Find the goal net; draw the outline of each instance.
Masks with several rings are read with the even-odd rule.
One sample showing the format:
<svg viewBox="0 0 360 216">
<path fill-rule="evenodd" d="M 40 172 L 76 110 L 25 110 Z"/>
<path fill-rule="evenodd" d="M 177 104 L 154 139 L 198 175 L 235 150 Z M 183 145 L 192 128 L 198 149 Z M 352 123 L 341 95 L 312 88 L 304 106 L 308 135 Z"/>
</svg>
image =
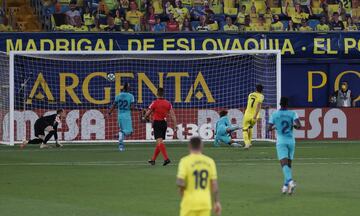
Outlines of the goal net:
<svg viewBox="0 0 360 216">
<path fill-rule="evenodd" d="M 85 51 L 63 52 L 52 51 L 44 52 L 11 52 L 9 60 L 6 56 L 2 56 L 0 65 L 1 77 L 0 83 L 1 87 L 1 112 L 0 116 L 1 124 L 1 142 L 11 144 L 34 137 L 34 122 L 41 116 L 51 114 L 57 109 L 61 108 L 66 110 L 67 114 L 66 118 L 61 124 L 58 131 L 59 140 L 66 142 L 104 142 L 117 140 L 118 131 L 117 112 L 107 117 L 108 111 L 112 104 L 115 97 L 122 89 L 125 83 L 130 83 L 130 92 L 135 96 L 135 108 L 147 108 L 155 98 L 157 87 L 165 87 L 165 96 L 173 105 L 178 121 L 178 129 L 175 134 L 170 123 L 167 133 L 167 140 L 185 140 L 197 134 L 206 140 L 212 140 L 214 136 L 214 126 L 219 117 L 218 111 L 225 109 L 229 111 L 229 118 L 233 124 L 241 125 L 248 94 L 255 91 L 255 84 L 262 84 L 264 88 L 264 94 L 265 98 L 261 112 L 261 118 L 254 129 L 253 138 L 259 140 L 274 140 L 273 134 L 268 134 L 265 129 L 270 113 L 276 108 L 280 90 L 280 55 L 278 51 L 251 51 L 197 51 L 193 52 L 165 51 L 131 52 L 125 51 L 89 52 Z M 135 142 L 141 142 L 153 139 L 151 123 L 141 123 L 140 118 L 140 111 L 132 111 L 132 117 L 134 133 L 126 139 Z M 242 131 L 238 131 L 232 134 L 233 139 L 242 139 Z M 109 80 L 109 74 L 115 74 L 115 80 Z"/>
</svg>

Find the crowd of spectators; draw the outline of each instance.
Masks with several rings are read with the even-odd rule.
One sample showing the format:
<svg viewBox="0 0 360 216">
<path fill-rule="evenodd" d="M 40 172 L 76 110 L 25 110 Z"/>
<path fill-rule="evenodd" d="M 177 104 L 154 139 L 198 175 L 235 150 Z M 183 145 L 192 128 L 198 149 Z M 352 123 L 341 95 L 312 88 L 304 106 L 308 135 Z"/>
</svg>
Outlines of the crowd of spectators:
<svg viewBox="0 0 360 216">
<path fill-rule="evenodd" d="M 6 32 L 13 31 L 15 28 L 15 22 L 13 22 L 14 18 L 14 16 L 12 12 L 8 15 L 6 14 L 4 9 L 2 8 L 0 8 L 0 32 Z"/>
<path fill-rule="evenodd" d="M 135 32 L 163 32 L 186 31 L 289 31 L 357 31 L 360 13 L 359 0 L 253 0 L 44 0 L 44 9 L 51 16 L 52 30 L 57 31 L 112 31 Z"/>
</svg>

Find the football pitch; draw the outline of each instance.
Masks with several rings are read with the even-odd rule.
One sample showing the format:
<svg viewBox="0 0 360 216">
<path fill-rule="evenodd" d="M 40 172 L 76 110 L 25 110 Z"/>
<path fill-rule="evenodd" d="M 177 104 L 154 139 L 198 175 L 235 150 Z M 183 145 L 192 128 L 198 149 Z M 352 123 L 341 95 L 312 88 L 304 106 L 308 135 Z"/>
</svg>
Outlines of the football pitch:
<svg viewBox="0 0 360 216">
<path fill-rule="evenodd" d="M 154 151 L 154 144 L 149 144 L 127 145 L 127 152 L 118 152 L 116 144 L 92 145 L 67 145 L 62 149 L 40 149 L 36 146 L 29 146 L 22 151 L 17 147 L 0 146 L 0 216 L 178 216 L 180 198 L 175 183 L 178 160 L 188 152 L 185 144 L 167 145 L 172 164 L 163 168 L 161 154 L 155 167 L 150 166 L 146 163 Z M 220 193 L 224 216 L 312 216 L 351 216 L 360 215 L 360 142 L 316 142 L 311 142 L 298 142 L 293 165 L 294 178 L 297 182 L 298 186 L 293 196 L 279 194 L 283 177 L 275 152 L 274 143 L 256 143 L 250 151 L 225 147 L 216 148 L 206 144 L 205 153 L 215 159 L 218 170 Z"/>
</svg>

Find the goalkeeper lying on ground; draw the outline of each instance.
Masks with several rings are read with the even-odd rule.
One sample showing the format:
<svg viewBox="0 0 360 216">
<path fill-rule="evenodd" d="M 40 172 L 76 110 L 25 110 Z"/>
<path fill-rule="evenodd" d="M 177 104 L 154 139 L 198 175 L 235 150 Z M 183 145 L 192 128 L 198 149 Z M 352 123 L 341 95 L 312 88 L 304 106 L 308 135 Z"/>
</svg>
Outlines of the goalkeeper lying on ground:
<svg viewBox="0 0 360 216">
<path fill-rule="evenodd" d="M 62 147 L 62 145 L 58 142 L 57 129 L 58 125 L 61 121 L 61 118 L 65 118 L 66 114 L 64 110 L 63 109 L 59 109 L 55 114 L 47 116 L 43 116 L 36 120 L 36 121 L 34 125 L 35 137 L 37 137 L 33 139 L 28 141 L 24 141 L 20 146 L 20 148 L 24 148 L 28 144 L 41 144 L 39 148 L 48 148 L 47 142 L 51 139 L 52 136 L 54 136 L 56 143 L 56 147 Z M 45 137 L 45 132 L 49 132 L 48 133 Z"/>
<path fill-rule="evenodd" d="M 229 113 L 225 110 L 221 111 L 220 112 L 220 119 L 217 121 L 215 131 L 215 137 L 214 146 L 220 146 L 221 142 L 222 143 L 229 145 L 233 147 L 241 147 L 242 145 L 232 140 L 230 134 L 234 131 L 240 129 L 240 127 L 235 125 L 231 125 L 230 121 L 227 115 Z"/>
</svg>

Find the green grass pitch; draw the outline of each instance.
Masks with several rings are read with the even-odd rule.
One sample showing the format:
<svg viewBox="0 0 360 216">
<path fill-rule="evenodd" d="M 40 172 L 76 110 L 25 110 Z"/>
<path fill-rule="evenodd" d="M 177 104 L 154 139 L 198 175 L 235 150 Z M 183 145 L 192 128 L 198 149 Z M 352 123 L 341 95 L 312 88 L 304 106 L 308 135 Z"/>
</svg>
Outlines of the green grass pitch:
<svg viewBox="0 0 360 216">
<path fill-rule="evenodd" d="M 162 156 L 154 168 L 146 164 L 146 160 L 152 155 L 154 144 L 128 145 L 126 152 L 118 152 L 115 144 L 91 146 L 87 145 L 68 145 L 61 149 L 40 150 L 37 146 L 29 146 L 24 151 L 16 147 L 0 146 L 0 216 L 174 216 L 178 215 L 180 201 L 175 184 L 177 165 L 180 158 L 187 154 L 186 144 L 168 145 L 168 152 L 173 162 L 170 166 L 161 167 Z M 360 142 L 298 142 L 296 152 L 296 158 L 293 164 L 294 178 L 299 185 L 294 196 L 281 195 L 282 173 L 275 152 L 274 143 L 258 143 L 249 151 L 224 147 L 216 148 L 207 145 L 204 153 L 214 158 L 217 163 L 221 200 L 223 207 L 223 216 L 330 216 L 351 216 L 360 215 Z"/>
</svg>

